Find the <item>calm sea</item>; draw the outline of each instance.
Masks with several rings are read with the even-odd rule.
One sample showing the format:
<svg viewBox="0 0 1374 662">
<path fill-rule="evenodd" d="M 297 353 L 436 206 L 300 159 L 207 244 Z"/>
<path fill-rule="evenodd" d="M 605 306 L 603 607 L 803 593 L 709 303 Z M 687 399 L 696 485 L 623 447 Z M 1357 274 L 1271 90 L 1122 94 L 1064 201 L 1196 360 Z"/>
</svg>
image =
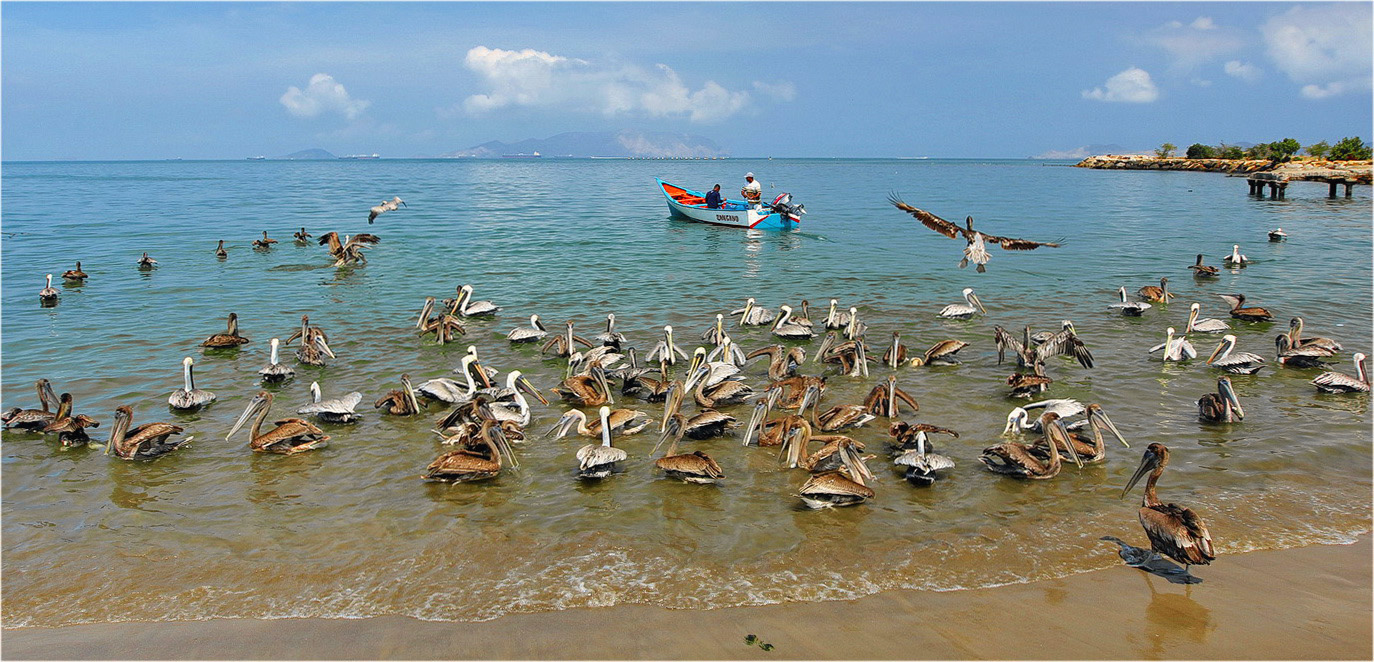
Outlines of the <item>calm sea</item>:
<svg viewBox="0 0 1374 662">
<path fill-rule="evenodd" d="M 1276 313 L 1276 323 L 1233 323 L 1240 348 L 1273 358 L 1273 338 L 1302 314 L 1309 333 L 1343 341 L 1340 369 L 1351 373 L 1350 354 L 1371 349 L 1371 198 L 1366 186 L 1352 199 L 1325 199 L 1326 186 L 1294 183 L 1283 201 L 1247 199 L 1244 181 L 1215 174 L 1089 171 L 1033 160 L 736 160 L 722 161 L 438 161 L 7 163 L 3 164 L 3 407 L 34 407 L 33 381 L 47 377 L 107 430 L 116 406 L 131 405 L 138 422 L 174 421 L 196 440 L 155 462 L 125 462 L 30 434 L 3 435 L 3 618 L 7 628 L 131 620 L 403 615 L 440 620 L 482 620 L 509 613 L 628 603 L 697 608 L 851 598 L 890 588 L 951 590 L 1071 575 L 1120 563 L 1102 534 L 1145 544 L 1135 515 L 1140 493 L 1118 498 L 1147 443 L 1162 442 L 1174 450 L 1160 496 L 1195 508 L 1210 525 L 1221 559 L 1242 551 L 1349 541 L 1371 528 L 1371 417 L 1369 396 L 1320 396 L 1308 382 L 1320 371 L 1275 369 L 1233 378 L 1248 416 L 1238 425 L 1200 424 L 1194 402 L 1215 387 L 1217 373 L 1201 362 L 1164 365 L 1146 352 L 1199 301 L 1205 316 L 1229 319 L 1218 293 L 1240 292 Z M 595 484 L 574 479 L 575 451 L 585 440 L 541 438 L 566 407 L 536 405 L 532 440 L 517 449 L 520 467 L 483 484 L 427 484 L 418 475 L 441 450 L 430 429 L 438 410 L 414 419 L 382 416 L 369 408 L 406 371 L 418 380 L 449 375 L 470 343 L 492 367 L 521 370 L 544 390 L 558 382 L 564 366 L 503 338 L 535 312 L 555 327 L 570 318 L 588 335 L 613 311 L 632 344 L 647 351 L 670 323 L 689 349 L 716 314 L 738 308 L 747 296 L 771 308 L 808 299 L 818 319 L 831 298 L 858 307 L 874 346 L 885 347 L 893 330 L 919 350 L 948 337 L 970 342 L 957 368 L 900 368 L 898 383 L 921 403 L 912 419 L 955 428 L 962 439 L 935 442 L 958 466 L 930 489 L 912 488 L 886 463 L 884 421 L 854 433 L 876 453 L 877 498 L 859 507 L 814 513 L 798 507 L 802 472 L 779 468 L 773 449 L 743 448 L 734 437 L 695 443 L 722 464 L 728 480 L 714 488 L 672 482 L 651 471 L 650 434 L 625 439 L 624 472 Z M 1050 395 L 1101 403 L 1133 447 L 1111 446 L 1107 463 L 1028 483 L 994 476 L 976 460 L 981 448 L 1002 441 L 1009 365 L 997 365 L 992 327 L 1055 329 L 1071 318 L 1098 360 L 1091 371 L 1056 358 Z M 361 424 L 329 427 L 329 448 L 293 457 L 258 455 L 224 435 L 257 389 L 270 338 L 290 335 L 303 312 L 327 331 L 337 359 L 278 388 L 273 421 L 307 401 L 312 379 L 329 395 L 363 392 Z M 790 190 L 808 211 L 801 233 L 755 233 L 670 220 L 654 176 L 695 188 L 737 189 L 746 170 L 758 173 L 768 195 Z M 1064 242 L 1062 249 L 994 253 L 987 274 L 955 268 L 963 243 L 937 236 L 887 204 L 889 191 L 954 221 L 971 214 L 988 233 Z M 425 296 L 448 297 L 464 282 L 504 309 L 453 346 L 417 339 L 411 326 Z M 382 237 L 362 269 L 333 269 L 324 248 L 289 241 L 302 225 L 314 234 L 372 232 Z M 1120 285 L 1131 292 L 1169 276 L 1178 301 L 1131 320 L 1107 309 Z M 218 402 L 195 414 L 172 413 L 165 404 L 186 355 L 196 357 L 198 386 L 218 393 Z M 44 274 L 66 271 L 79 259 L 91 278 L 50 309 L 38 305 Z M 1187 268 L 1200 251 L 1215 266 L 1235 243 L 1255 262 L 1209 283 L 1194 282 Z M 876 367 L 868 380 L 831 376 L 824 405 L 858 402 L 889 371 Z M 198 342 L 221 329 L 231 310 L 252 342 L 235 353 L 204 353 Z M 935 313 L 973 286 L 990 312 L 972 321 L 942 321 Z M 395 194 L 410 205 L 366 225 L 367 208 Z M 766 330 L 730 330 L 747 351 L 773 342 Z M 249 247 L 264 229 L 282 242 L 268 253 Z M 1205 358 L 1218 338 L 1197 333 L 1192 340 Z M 134 267 L 144 250 L 160 262 L 152 273 Z M 1281 225 L 1292 238 L 1268 244 L 1266 232 Z M 745 370 L 752 385 L 766 383 L 762 364 Z M 212 254 L 218 239 L 227 241 L 227 261 Z M 657 417 L 660 405 L 629 404 Z"/>
</svg>

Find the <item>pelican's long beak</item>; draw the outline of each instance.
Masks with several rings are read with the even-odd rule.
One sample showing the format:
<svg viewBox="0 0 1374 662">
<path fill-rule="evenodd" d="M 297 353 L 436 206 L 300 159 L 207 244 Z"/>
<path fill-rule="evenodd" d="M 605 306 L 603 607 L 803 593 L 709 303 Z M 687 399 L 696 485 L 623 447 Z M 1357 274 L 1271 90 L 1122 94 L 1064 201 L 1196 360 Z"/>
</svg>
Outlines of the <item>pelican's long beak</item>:
<svg viewBox="0 0 1374 662">
<path fill-rule="evenodd" d="M 698 351 L 694 353 L 686 373 L 694 377 L 698 369 L 702 366 L 705 361 L 706 356 L 704 351 Z"/>
<path fill-rule="evenodd" d="M 1080 469 L 1083 465 L 1081 459 L 1075 450 L 1071 435 L 1061 420 L 1056 419 L 1049 424 L 1054 429 L 1050 432 L 1052 437 L 1057 437 L 1063 441 L 1069 455 Z"/>
<path fill-rule="evenodd" d="M 469 367 L 469 371 L 475 371 L 476 375 L 484 385 L 485 387 L 489 388 L 493 386 L 493 385 L 489 378 L 485 369 L 479 361 L 474 360 Z"/>
<path fill-rule="evenodd" d="M 1192 331 L 1199 312 L 1197 308 L 1192 308 L 1190 311 L 1187 324 L 1185 326 L 1185 333 L 1191 333 Z"/>
<path fill-rule="evenodd" d="M 754 408 L 753 412 L 744 432 L 742 445 L 747 446 L 760 429 L 769 407 L 766 400 L 757 403 Z"/>
<path fill-rule="evenodd" d="M 607 404 L 614 404 L 610 388 L 606 379 L 605 371 L 598 366 L 593 369 L 594 371 L 595 377 L 606 395 Z"/>
<path fill-rule="evenodd" d="M 1229 380 L 1219 381 L 1219 389 L 1226 400 L 1230 403 L 1238 418 L 1243 420 L 1245 413 L 1234 390 L 1232 385 Z"/>
<path fill-rule="evenodd" d="M 228 441 L 234 434 L 238 432 L 251 417 L 257 413 L 261 405 L 266 401 L 261 395 L 257 395 L 252 398 L 244 411 L 239 417 L 226 435 L 225 440 Z"/>
<path fill-rule="evenodd" d="M 104 451 L 104 455 L 109 455 L 114 448 L 123 440 L 130 423 L 130 418 L 121 411 L 117 411 L 114 422 L 110 431 L 110 436 Z"/>
<path fill-rule="evenodd" d="M 1221 353 L 1227 342 L 1224 338 L 1217 346 L 1206 361 L 1208 365 L 1212 364 Z"/>
<path fill-rule="evenodd" d="M 1121 443 L 1127 448 L 1130 448 L 1129 443 L 1124 438 L 1114 424 L 1101 409 L 1096 409 L 1089 415 L 1090 421 L 1096 423 L 1108 431 Z"/>
<path fill-rule="evenodd" d="M 972 302 L 983 314 L 987 314 L 987 312 L 981 301 L 977 295 L 971 293 L 970 298 Z"/>
<path fill-rule="evenodd" d="M 558 439 L 564 437 L 575 423 L 577 420 L 577 416 L 570 411 L 562 416 L 550 429 L 546 436 L 553 439 Z"/>
<path fill-rule="evenodd" d="M 664 418 L 660 426 L 660 433 L 666 431 L 669 418 L 679 409 L 682 386 L 678 381 L 674 381 L 669 384 L 665 394 L 664 404 Z"/>
<path fill-rule="evenodd" d="M 407 375 L 403 375 L 401 381 L 404 390 L 411 409 L 417 414 L 420 412 L 421 408 L 411 381 Z"/>
<path fill-rule="evenodd" d="M 1123 498 L 1139 481 L 1139 480 L 1152 471 L 1158 466 L 1160 457 L 1151 450 L 1147 450 L 1142 458 L 1140 465 L 1128 481 L 1119 498 Z"/>
<path fill-rule="evenodd" d="M 650 455 L 654 455 L 666 440 L 681 434 L 680 421 L 678 417 L 669 416 L 665 418 L 662 432 L 658 441 L 651 451 Z"/>
<path fill-rule="evenodd" d="M 336 356 L 328 346 L 322 336 L 316 335 L 314 342 L 317 344 L 318 349 L 323 352 L 331 358 L 337 358 Z"/>
<path fill-rule="evenodd" d="M 427 297 L 416 324 L 416 328 L 422 328 L 424 324 L 429 318 L 432 312 L 436 300 L 432 297 Z"/>
<path fill-rule="evenodd" d="M 738 325 L 743 327 L 745 324 L 745 320 L 747 320 L 750 312 L 754 304 L 750 301 L 746 301 L 746 305 L 745 306 Z"/>
<path fill-rule="evenodd" d="M 543 404 L 547 406 L 549 402 L 532 384 L 523 374 L 516 381 L 516 387 L 539 400 Z"/>
<path fill-rule="evenodd" d="M 824 338 L 819 348 L 813 358 L 813 363 L 820 363 L 823 357 L 830 348 L 835 344 L 836 340 L 835 332 L 828 332 Z"/>
</svg>

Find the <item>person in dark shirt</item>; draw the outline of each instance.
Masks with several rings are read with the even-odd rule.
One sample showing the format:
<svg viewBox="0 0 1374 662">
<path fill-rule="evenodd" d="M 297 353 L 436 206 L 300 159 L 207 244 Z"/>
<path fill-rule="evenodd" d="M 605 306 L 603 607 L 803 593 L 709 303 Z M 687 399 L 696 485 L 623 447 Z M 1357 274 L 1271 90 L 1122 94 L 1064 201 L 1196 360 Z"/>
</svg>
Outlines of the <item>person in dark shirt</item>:
<svg viewBox="0 0 1374 662">
<path fill-rule="evenodd" d="M 712 190 L 707 192 L 705 196 L 706 207 L 709 209 L 718 209 L 722 207 L 722 198 L 720 192 L 720 185 L 716 184 Z"/>
</svg>

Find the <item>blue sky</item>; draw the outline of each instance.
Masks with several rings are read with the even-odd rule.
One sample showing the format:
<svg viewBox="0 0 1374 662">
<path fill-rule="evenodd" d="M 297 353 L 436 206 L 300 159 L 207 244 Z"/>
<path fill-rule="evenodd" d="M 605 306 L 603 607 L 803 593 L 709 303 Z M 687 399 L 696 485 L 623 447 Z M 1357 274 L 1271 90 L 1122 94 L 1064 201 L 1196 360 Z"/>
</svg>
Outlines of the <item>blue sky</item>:
<svg viewBox="0 0 1374 662">
<path fill-rule="evenodd" d="M 238 158 L 318 147 L 340 154 L 377 152 L 392 157 L 437 155 L 491 140 L 512 141 L 570 131 L 671 131 L 708 136 L 736 156 L 877 156 L 1020 157 L 1107 143 L 1136 149 L 1171 143 L 1257 142 L 1293 137 L 1305 143 L 1371 133 L 1371 3 L 552 3 L 5 3 L 0 34 L 4 160 L 49 159 Z"/>
</svg>

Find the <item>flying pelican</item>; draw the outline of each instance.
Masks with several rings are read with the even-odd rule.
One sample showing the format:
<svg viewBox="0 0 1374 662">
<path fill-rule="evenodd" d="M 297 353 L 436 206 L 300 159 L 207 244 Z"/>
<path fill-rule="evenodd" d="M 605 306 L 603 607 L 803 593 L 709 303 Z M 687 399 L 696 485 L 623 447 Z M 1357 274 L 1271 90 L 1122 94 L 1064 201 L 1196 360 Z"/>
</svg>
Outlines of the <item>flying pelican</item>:
<svg viewBox="0 0 1374 662">
<path fill-rule="evenodd" d="M 225 333 L 214 334 L 203 341 L 200 345 L 207 348 L 232 348 L 250 342 L 247 338 L 239 335 L 238 330 L 238 318 L 236 313 L 230 313 L 227 320 L 227 327 Z"/>
<path fill-rule="evenodd" d="M 1080 432 L 1070 434 L 1062 438 L 1056 437 L 1055 443 L 1060 444 L 1060 450 L 1067 453 L 1068 449 L 1061 444 L 1066 442 L 1072 444 L 1074 453 L 1078 456 L 1082 465 L 1101 463 L 1107 458 L 1102 430 L 1108 431 L 1126 448 L 1131 447 L 1097 403 L 1087 405 L 1085 412 L 1088 416 L 1085 420 L 1091 432 L 1091 437 Z M 1032 452 L 1043 460 L 1048 457 L 1048 448 L 1038 444 L 1032 447 Z"/>
<path fill-rule="evenodd" d="M 472 301 L 472 295 L 473 289 L 471 285 L 465 284 L 459 290 L 460 297 L 463 301 L 462 307 L 459 310 L 459 314 L 464 317 L 487 316 L 495 315 L 502 308 L 489 301 Z"/>
<path fill-rule="evenodd" d="M 1004 443 L 985 448 L 979 459 L 994 473 L 1029 479 L 1049 479 L 1055 477 L 1061 469 L 1060 447 L 1067 448 L 1070 456 L 1081 466 L 1080 460 L 1059 415 L 1053 411 L 1046 411 L 1040 417 L 1039 424 L 1044 436 L 1043 442 L 1049 449 L 1048 460 L 1043 460 L 1033 452 L 1031 446 L 1012 442 Z"/>
<path fill-rule="evenodd" d="M 950 458 L 932 452 L 927 453 L 927 436 L 924 431 L 916 430 L 914 437 L 917 448 L 903 452 L 894 458 L 894 465 L 906 467 L 904 478 L 910 483 L 920 486 L 930 486 L 937 478 L 936 472 L 953 468 L 955 464 Z"/>
<path fill-rule="evenodd" d="M 1270 242 L 1275 242 L 1286 241 L 1288 234 L 1280 227 L 1274 230 L 1273 230 L 1268 233 L 1268 238 Z"/>
<path fill-rule="evenodd" d="M 115 418 L 105 450 L 106 455 L 113 454 L 121 459 L 128 460 L 139 460 L 152 459 L 175 450 L 189 443 L 194 437 L 169 441 L 170 437 L 183 433 L 182 427 L 163 422 L 146 423 L 129 430 L 132 419 L 132 409 L 128 406 L 122 406 L 115 409 Z"/>
<path fill-rule="evenodd" d="M 759 326 L 767 324 L 774 321 L 775 315 L 772 311 L 755 305 L 755 299 L 748 297 L 743 308 L 731 311 L 730 315 L 740 314 L 739 326 Z"/>
<path fill-rule="evenodd" d="M 280 340 L 277 338 L 271 338 L 270 343 L 271 351 L 268 365 L 258 371 L 261 376 L 261 381 L 269 383 L 279 383 L 294 377 L 295 372 L 294 369 L 279 362 L 279 348 Z"/>
<path fill-rule="evenodd" d="M 1205 333 L 1218 333 L 1230 330 L 1228 325 L 1223 321 L 1211 318 L 1198 319 L 1200 312 L 1200 304 L 1195 302 L 1190 305 L 1190 311 L 1188 321 L 1185 327 L 1185 334 L 1190 333 L 1195 331 Z"/>
<path fill-rule="evenodd" d="M 138 268 L 141 270 L 150 270 L 156 268 L 157 261 L 149 257 L 148 253 L 144 252 L 141 258 L 137 262 Z"/>
<path fill-rule="evenodd" d="M 1242 421 L 1245 413 L 1241 406 L 1228 376 L 1222 376 L 1218 378 L 1217 393 L 1206 393 L 1197 402 L 1199 417 L 1202 421 L 1229 423 Z"/>
<path fill-rule="evenodd" d="M 626 337 L 615 330 L 615 317 L 614 313 L 608 313 L 606 331 L 592 336 L 592 339 L 600 343 L 604 346 L 608 346 L 619 349 L 622 343 L 628 342 Z"/>
<path fill-rule="evenodd" d="M 896 385 L 896 375 L 889 375 L 887 381 L 876 386 L 871 390 L 864 402 L 865 411 L 871 415 L 893 418 L 900 416 L 900 402 L 905 402 L 914 411 L 919 411 L 919 405 L 915 399 Z"/>
<path fill-rule="evenodd" d="M 963 288 L 962 293 L 966 302 L 965 304 L 951 304 L 944 307 L 939 313 L 939 317 L 948 318 L 967 319 L 980 312 L 986 315 L 986 311 L 972 288 Z"/>
<path fill-rule="evenodd" d="M 80 261 L 77 261 L 74 269 L 65 271 L 62 275 L 62 278 L 67 281 L 72 281 L 77 284 L 84 283 L 88 276 L 82 269 Z"/>
<path fill-rule="evenodd" d="M 299 231 L 293 234 L 294 239 L 297 244 L 307 244 L 312 235 L 306 231 L 306 227 L 301 227 Z"/>
<path fill-rule="evenodd" d="M 61 402 L 47 379 L 40 379 L 34 382 L 41 409 L 25 409 L 14 407 L 6 411 L 2 419 L 5 429 L 20 429 L 34 431 L 39 431 L 57 419 L 56 410 L 61 409 Z"/>
<path fill-rule="evenodd" d="M 1146 449 L 1140 465 L 1128 482 L 1122 493 L 1122 499 L 1147 472 L 1150 476 L 1145 488 L 1145 493 L 1139 513 L 1139 520 L 1151 542 L 1152 550 L 1185 565 L 1185 573 L 1190 565 L 1206 565 L 1216 558 L 1210 535 L 1202 519 L 1191 509 L 1171 503 L 1160 502 L 1156 492 L 1156 484 L 1169 460 L 1169 449 L 1162 444 L 1152 442 Z"/>
<path fill-rule="evenodd" d="M 646 361 L 653 362 L 657 359 L 662 359 L 669 365 L 675 365 L 679 357 L 684 360 L 688 359 L 687 354 L 680 349 L 674 344 L 673 337 L 673 326 L 664 326 L 665 339 L 655 345 L 646 358 Z"/>
<path fill-rule="evenodd" d="M 401 416 L 411 416 L 419 413 L 422 406 L 417 397 L 408 374 L 402 374 L 401 379 L 402 388 L 389 391 L 374 403 L 374 409 L 385 407 L 384 413 Z"/>
<path fill-rule="evenodd" d="M 1137 294 L 1143 299 L 1148 302 L 1155 303 L 1167 304 L 1169 299 L 1175 298 L 1175 296 L 1167 291 L 1168 277 L 1162 277 L 1159 286 L 1145 286 L 1138 289 Z"/>
<path fill-rule="evenodd" d="M 281 454 L 294 454 L 325 447 L 330 437 L 312 423 L 299 418 L 289 418 L 276 421 L 273 429 L 263 433 L 260 428 L 267 417 L 274 398 L 273 394 L 266 391 L 259 391 L 250 401 L 225 438 L 226 442 L 245 425 L 248 420 L 253 419 L 253 425 L 250 432 L 250 449 L 255 452 L 261 452 Z"/>
<path fill-rule="evenodd" d="M 1364 364 L 1366 357 L 1363 353 L 1356 353 L 1353 358 L 1357 371 L 1357 376 L 1353 377 L 1340 372 L 1324 372 L 1310 382 L 1320 391 L 1330 393 L 1370 392 L 1371 388 L 1371 383 Z"/>
<path fill-rule="evenodd" d="M 1128 301 L 1125 287 L 1121 286 L 1118 291 L 1120 302 L 1109 305 L 1108 308 L 1118 309 L 1123 316 L 1131 316 L 1138 317 L 1142 316 L 1144 311 L 1152 307 L 1150 303 Z"/>
<path fill-rule="evenodd" d="M 1051 247 L 1060 247 L 1058 243 L 1042 242 L 989 235 L 973 229 L 973 220 L 971 216 L 967 217 L 965 229 L 933 214 L 906 204 L 894 193 L 888 199 L 893 205 L 911 215 L 928 228 L 949 238 L 954 239 L 961 235 L 968 242 L 964 252 L 965 257 L 958 265 L 963 269 L 971 260 L 976 266 L 976 270 L 980 273 L 987 271 L 984 265 L 990 260 L 985 243 L 1000 244 L 1004 250 L 1032 250 L 1042 246 Z"/>
<path fill-rule="evenodd" d="M 581 375 L 575 375 L 566 379 L 558 386 L 554 387 L 553 392 L 565 400 L 577 406 L 594 406 L 613 403 L 609 387 L 606 382 L 604 370 L 598 365 L 593 364 L 589 370 L 589 374 Z"/>
<path fill-rule="evenodd" d="M 264 230 L 262 234 L 262 239 L 253 240 L 252 244 L 255 249 L 270 250 L 273 244 L 278 243 L 277 240 L 269 238 L 266 230 Z"/>
<path fill-rule="evenodd" d="M 1180 362 L 1184 360 L 1196 358 L 1197 354 L 1195 349 L 1185 336 L 1176 336 L 1174 327 L 1167 327 L 1166 332 L 1166 342 L 1150 349 L 1149 353 L 1164 350 L 1163 361 L 1167 362 L 1171 361 Z"/>
<path fill-rule="evenodd" d="M 324 400 L 318 382 L 312 382 L 310 388 L 313 398 L 312 402 L 298 408 L 297 413 L 314 415 L 318 420 L 329 423 L 348 423 L 357 421 L 359 417 L 353 409 L 363 400 L 360 392 L 351 392 L 341 397 Z"/>
<path fill-rule="evenodd" d="M 963 341 L 948 339 L 933 344 L 921 357 L 912 359 L 911 366 L 956 365 L 960 363 L 956 357 L 957 353 L 970 344 Z"/>
<path fill-rule="evenodd" d="M 610 411 L 609 407 L 603 405 L 599 410 L 601 433 L 602 440 L 600 445 L 587 445 L 578 450 L 576 456 L 579 462 L 579 476 L 588 479 L 597 479 L 607 477 L 612 473 L 615 463 L 625 460 L 627 456 L 626 451 L 612 447 L 611 434 L 611 427 L 608 422 Z"/>
<path fill-rule="evenodd" d="M 1233 250 L 1231 254 L 1223 258 L 1223 262 L 1226 266 L 1234 268 L 1239 267 L 1243 267 L 1252 262 L 1245 256 L 1239 253 L 1239 249 L 1238 245 L 1233 245 Z"/>
<path fill-rule="evenodd" d="M 1197 278 L 1212 278 L 1219 277 L 1221 271 L 1216 267 L 1212 266 L 1202 265 L 1204 254 L 1197 254 L 1195 264 L 1188 268 L 1193 272 L 1193 276 Z"/>
<path fill-rule="evenodd" d="M 190 356 L 183 358 L 184 387 L 176 390 L 168 397 L 168 403 L 173 409 L 184 410 L 195 410 L 216 401 L 216 395 L 211 392 L 195 388 L 193 377 L 193 360 Z"/>
<path fill-rule="evenodd" d="M 1303 338 L 1302 334 L 1304 326 L 1304 321 L 1302 317 L 1295 317 L 1290 320 L 1290 329 L 1288 333 L 1292 346 L 1296 348 L 1301 348 L 1314 346 L 1332 350 L 1338 352 L 1344 349 L 1339 342 L 1328 338 L 1320 337 Z"/>
<path fill-rule="evenodd" d="M 1248 352 L 1240 352 L 1232 353 L 1236 346 L 1237 340 L 1236 336 L 1228 334 L 1224 336 L 1206 363 L 1232 374 L 1254 374 L 1264 367 L 1265 361 L 1262 357 Z"/>
<path fill-rule="evenodd" d="M 215 251 L 215 255 L 220 259 L 226 259 L 228 254 L 227 250 L 224 245 L 224 240 L 220 239 L 217 244 Z"/>
<path fill-rule="evenodd" d="M 427 480 L 457 483 L 487 479 L 498 475 L 503 465 L 503 458 L 514 466 L 518 466 L 504 428 L 494 421 L 485 421 L 479 428 L 472 445 L 480 446 L 483 450 L 476 450 L 470 446 L 454 451 L 444 453 L 428 465 L 422 477 Z"/>
<path fill-rule="evenodd" d="M 837 311 L 837 299 L 831 299 L 828 312 L 824 322 L 825 329 L 838 330 L 848 327 L 850 320 L 849 312 Z"/>
<path fill-rule="evenodd" d="M 1268 321 L 1273 318 L 1272 314 L 1266 309 L 1261 307 L 1244 307 L 1245 297 L 1243 294 L 1236 294 L 1232 295 L 1223 294 L 1217 295 L 1232 305 L 1230 312 L 1231 316 L 1234 318 L 1252 322 L 1259 322 Z"/>
<path fill-rule="evenodd" d="M 699 450 L 686 454 L 677 454 L 678 446 L 687 428 L 687 420 L 680 414 L 675 414 L 665 419 L 665 428 L 659 441 L 651 451 L 651 455 L 657 451 L 664 441 L 672 438 L 672 442 L 664 455 L 654 461 L 654 466 L 663 471 L 669 477 L 696 484 L 712 484 L 726 477 L 723 470 L 715 460 Z"/>
<path fill-rule="evenodd" d="M 376 217 L 383 213 L 397 209 L 401 206 L 407 206 L 405 202 L 398 196 L 394 196 L 392 200 L 385 200 L 370 209 L 368 220 L 368 224 L 373 224 Z"/>
<path fill-rule="evenodd" d="M 1321 360 L 1335 355 L 1336 351 L 1328 348 L 1313 346 L 1298 348 L 1292 347 L 1290 337 L 1286 334 L 1279 334 L 1275 340 L 1279 364 L 1286 367 L 1299 368 L 1313 368 L 1328 365 L 1328 363 Z"/>
<path fill-rule="evenodd" d="M 59 291 L 52 287 L 52 274 L 46 274 L 46 284 L 45 288 L 41 289 L 39 295 L 41 301 L 50 304 L 58 302 Z"/>
</svg>

